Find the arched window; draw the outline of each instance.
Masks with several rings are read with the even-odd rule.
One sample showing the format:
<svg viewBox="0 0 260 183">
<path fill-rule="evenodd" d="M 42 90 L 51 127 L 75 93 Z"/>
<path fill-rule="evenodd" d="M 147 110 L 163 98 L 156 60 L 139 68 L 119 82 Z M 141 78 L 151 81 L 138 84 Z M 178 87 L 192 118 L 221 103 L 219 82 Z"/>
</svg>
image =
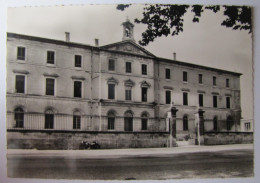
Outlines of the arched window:
<svg viewBox="0 0 260 183">
<path fill-rule="evenodd" d="M 233 120 L 231 116 L 228 116 L 227 119 L 227 129 L 228 131 L 231 130 L 231 127 L 233 123 Z"/>
<path fill-rule="evenodd" d="M 19 107 L 15 109 L 15 116 L 14 114 L 15 122 L 15 127 L 19 128 L 23 128 L 24 126 L 24 112 L 22 108 Z"/>
<path fill-rule="evenodd" d="M 147 130 L 148 119 L 148 115 L 146 112 L 142 114 L 141 117 L 141 129 L 143 130 Z"/>
<path fill-rule="evenodd" d="M 183 131 L 187 131 L 188 129 L 188 117 L 189 116 L 185 115 L 183 117 Z"/>
<path fill-rule="evenodd" d="M 73 129 L 80 129 L 81 127 L 81 116 L 80 112 L 77 111 L 73 113 Z"/>
<path fill-rule="evenodd" d="M 218 119 L 216 115 L 213 119 L 213 130 L 216 131 L 217 131 L 218 124 L 216 123 L 218 123 Z"/>
<path fill-rule="evenodd" d="M 45 129 L 53 129 L 54 125 L 54 114 L 52 110 L 47 110 L 45 113 Z"/>
<path fill-rule="evenodd" d="M 133 115 L 131 111 L 127 111 L 125 114 L 124 119 L 124 124 L 125 126 L 124 127 L 125 131 L 133 131 Z"/>
<path fill-rule="evenodd" d="M 109 111 L 107 115 L 108 121 L 108 128 L 107 126 L 108 130 L 114 130 L 115 128 L 115 112 L 111 111 L 110 112 Z"/>
</svg>

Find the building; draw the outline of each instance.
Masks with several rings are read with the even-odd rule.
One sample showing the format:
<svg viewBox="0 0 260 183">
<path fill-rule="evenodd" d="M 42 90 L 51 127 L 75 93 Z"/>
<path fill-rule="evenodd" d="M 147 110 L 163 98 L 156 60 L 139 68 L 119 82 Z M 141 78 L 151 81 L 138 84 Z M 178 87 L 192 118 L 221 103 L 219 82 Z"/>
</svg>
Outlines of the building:
<svg viewBox="0 0 260 183">
<path fill-rule="evenodd" d="M 159 58 L 134 42 L 134 25 L 128 20 L 123 24 L 123 37 L 122 41 L 99 47 L 97 39 L 94 46 L 70 42 L 70 35 L 66 32 L 65 41 L 56 40 L 12 33 L 7 33 L 7 134 L 8 148 L 43 148 L 76 149 L 81 140 L 96 140 L 105 148 L 138 147 L 160 147 L 167 146 L 169 138 L 169 119 L 167 115 L 173 102 L 178 109 L 176 120 L 176 129 L 177 141 L 187 138 L 196 139 L 195 114 L 199 108 L 205 111 L 203 118 L 205 132 L 234 131 L 239 131 L 241 114 L 240 97 L 240 73 L 232 72 L 178 61 L 174 59 Z"/>
</svg>

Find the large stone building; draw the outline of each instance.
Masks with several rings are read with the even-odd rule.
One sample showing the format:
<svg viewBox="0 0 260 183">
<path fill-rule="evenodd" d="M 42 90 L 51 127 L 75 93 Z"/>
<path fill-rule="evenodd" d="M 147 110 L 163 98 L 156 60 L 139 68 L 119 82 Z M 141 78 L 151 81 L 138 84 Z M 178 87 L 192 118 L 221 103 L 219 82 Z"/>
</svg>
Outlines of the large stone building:
<svg viewBox="0 0 260 183">
<path fill-rule="evenodd" d="M 174 59 L 159 58 L 135 43 L 134 36 L 134 26 L 128 19 L 123 25 L 123 41 L 99 47 L 97 39 L 95 46 L 81 44 L 70 42 L 69 33 L 66 33 L 66 40 L 62 41 L 12 33 L 7 33 L 7 139 L 9 148 L 61 148 L 65 149 L 76 148 L 81 140 L 96 140 L 105 148 L 122 147 L 159 147 L 168 145 L 169 133 L 169 112 L 173 101 L 175 106 L 178 110 L 176 118 L 176 130 L 177 140 L 181 140 L 187 136 L 192 139 L 196 139 L 195 117 L 198 107 L 205 111 L 203 118 L 205 131 L 239 131 L 241 114 L 240 99 L 240 73 L 181 62 Z"/>
</svg>

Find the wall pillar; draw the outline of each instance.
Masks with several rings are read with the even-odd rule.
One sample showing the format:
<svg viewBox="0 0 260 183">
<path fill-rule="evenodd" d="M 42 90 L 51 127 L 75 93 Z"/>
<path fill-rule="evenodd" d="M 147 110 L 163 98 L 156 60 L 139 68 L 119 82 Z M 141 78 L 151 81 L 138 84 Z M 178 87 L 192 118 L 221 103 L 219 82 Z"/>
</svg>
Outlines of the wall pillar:
<svg viewBox="0 0 260 183">
<path fill-rule="evenodd" d="M 177 146 L 176 139 L 176 114 L 178 110 L 176 107 L 172 107 L 171 110 L 171 116 L 172 118 L 170 122 L 170 147 L 175 147 Z"/>
</svg>

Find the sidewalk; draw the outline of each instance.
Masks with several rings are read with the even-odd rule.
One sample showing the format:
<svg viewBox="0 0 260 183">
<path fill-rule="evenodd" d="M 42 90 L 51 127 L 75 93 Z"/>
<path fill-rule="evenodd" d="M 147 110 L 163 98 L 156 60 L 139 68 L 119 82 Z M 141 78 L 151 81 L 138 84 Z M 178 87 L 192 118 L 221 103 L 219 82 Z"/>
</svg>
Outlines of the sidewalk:
<svg viewBox="0 0 260 183">
<path fill-rule="evenodd" d="M 206 146 L 195 146 L 195 145 L 179 147 L 165 148 L 147 148 L 125 149 L 111 149 L 89 150 L 43 150 L 29 149 L 31 150 L 25 149 L 7 149 L 7 155 L 17 155 L 40 156 L 54 156 L 75 157 L 100 158 L 116 157 L 135 156 L 148 156 L 165 155 L 185 153 L 206 152 L 228 151 L 229 150 L 253 150 L 254 148 L 253 144 L 234 144 L 230 145 L 226 145 Z"/>
</svg>

